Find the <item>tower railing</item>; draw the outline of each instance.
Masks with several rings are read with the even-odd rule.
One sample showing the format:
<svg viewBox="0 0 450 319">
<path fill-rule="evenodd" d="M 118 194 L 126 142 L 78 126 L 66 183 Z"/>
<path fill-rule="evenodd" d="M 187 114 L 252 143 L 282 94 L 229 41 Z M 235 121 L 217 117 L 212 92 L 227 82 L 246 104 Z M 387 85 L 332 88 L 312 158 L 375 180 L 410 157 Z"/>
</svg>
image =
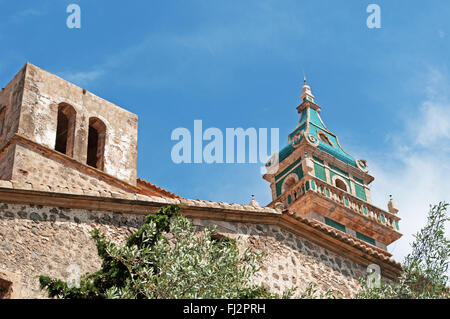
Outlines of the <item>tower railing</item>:
<svg viewBox="0 0 450 319">
<path fill-rule="evenodd" d="M 325 198 L 341 205 L 348 209 L 380 224 L 399 232 L 398 222 L 400 218 L 371 204 L 356 197 L 349 193 L 312 176 L 308 176 L 295 185 L 272 202 L 271 206 L 276 206 L 276 203 L 282 203 L 285 208 L 289 206 L 302 197 L 308 192 L 313 192 Z"/>
</svg>

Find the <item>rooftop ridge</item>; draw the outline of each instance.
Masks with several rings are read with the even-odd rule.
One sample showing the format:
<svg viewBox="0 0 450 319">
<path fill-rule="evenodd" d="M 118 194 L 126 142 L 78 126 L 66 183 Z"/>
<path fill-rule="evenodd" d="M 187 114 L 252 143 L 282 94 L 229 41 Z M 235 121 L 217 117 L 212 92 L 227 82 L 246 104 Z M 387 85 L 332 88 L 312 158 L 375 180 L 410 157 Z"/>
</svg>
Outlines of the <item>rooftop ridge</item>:
<svg viewBox="0 0 450 319">
<path fill-rule="evenodd" d="M 199 207 L 208 208 L 215 208 L 253 212 L 275 213 L 278 214 L 281 212 L 276 209 L 269 207 L 256 207 L 249 205 L 245 205 L 234 203 L 217 202 L 213 201 L 188 199 L 180 197 L 174 198 L 146 195 L 139 193 L 116 192 L 108 190 L 103 190 L 87 189 L 75 187 L 59 187 L 43 184 L 30 183 L 30 182 L 13 181 L 0 180 L 0 188 L 19 190 L 25 190 L 46 192 L 60 194 L 82 195 L 98 197 L 103 197 L 153 202 L 165 204 L 175 204 Z"/>
</svg>

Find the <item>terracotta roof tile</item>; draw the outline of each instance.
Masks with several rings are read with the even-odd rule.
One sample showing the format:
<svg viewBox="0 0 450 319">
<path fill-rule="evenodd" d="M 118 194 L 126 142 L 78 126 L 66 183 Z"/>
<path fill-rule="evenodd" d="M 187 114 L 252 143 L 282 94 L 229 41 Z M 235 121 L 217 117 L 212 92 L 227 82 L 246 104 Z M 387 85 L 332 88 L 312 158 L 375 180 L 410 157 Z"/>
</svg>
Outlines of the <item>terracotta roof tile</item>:
<svg viewBox="0 0 450 319">
<path fill-rule="evenodd" d="M 392 256 L 389 252 L 385 251 L 380 248 L 371 245 L 340 231 L 333 228 L 332 227 L 317 221 L 305 218 L 299 216 L 295 216 L 293 212 L 287 211 L 284 213 L 296 219 L 296 220 L 315 228 L 321 231 L 354 247 L 359 249 L 368 254 L 372 256 L 382 260 L 396 267 L 402 268 L 401 264 L 390 258 Z"/>
<path fill-rule="evenodd" d="M 160 187 L 145 180 L 138 178 L 137 179 L 137 185 L 145 194 L 145 189 L 142 189 L 143 188 L 141 187 L 148 189 L 165 196 L 171 198 L 179 198 L 181 197 L 177 195 Z"/>
</svg>

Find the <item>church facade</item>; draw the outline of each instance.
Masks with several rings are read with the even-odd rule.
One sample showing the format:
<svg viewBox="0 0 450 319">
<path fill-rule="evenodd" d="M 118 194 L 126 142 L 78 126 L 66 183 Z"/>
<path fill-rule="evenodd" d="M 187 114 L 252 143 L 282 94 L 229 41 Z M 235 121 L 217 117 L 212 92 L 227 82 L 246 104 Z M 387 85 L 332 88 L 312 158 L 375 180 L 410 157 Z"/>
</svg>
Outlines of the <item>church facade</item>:
<svg viewBox="0 0 450 319">
<path fill-rule="evenodd" d="M 75 267 L 81 274 L 98 270 L 100 263 L 90 231 L 97 227 L 112 240 L 121 243 L 142 224 L 145 216 L 168 204 L 180 204 L 181 213 L 190 218 L 197 227 L 216 225 L 220 233 L 230 237 L 240 237 L 239 245 L 266 252 L 262 270 L 254 280 L 276 293 L 297 286 L 297 297 L 311 283 L 315 283 L 321 293 L 331 289 L 340 291 L 344 297 L 352 297 L 358 291 L 358 279 L 366 274 L 367 267 L 374 264 L 379 266 L 383 277 L 393 280 L 401 272 L 401 266 L 386 249 L 388 245 L 400 238 L 398 210 L 392 199 L 386 211 L 371 204 L 369 185 L 373 180 L 365 160 L 357 160 L 343 150 L 337 138 L 324 124 L 320 116 L 321 107 L 317 104 L 309 86 L 305 84 L 302 91 L 298 125 L 288 137 L 288 144 L 267 163 L 268 172 L 263 176 L 270 184 L 273 201 L 263 208 L 253 199 L 249 205 L 186 199 L 137 177 L 137 116 L 89 92 L 31 64 L 27 63 L 0 93 L 0 298 L 45 298 L 45 293 L 39 289 L 38 276 L 44 275 L 67 280 Z"/>
</svg>

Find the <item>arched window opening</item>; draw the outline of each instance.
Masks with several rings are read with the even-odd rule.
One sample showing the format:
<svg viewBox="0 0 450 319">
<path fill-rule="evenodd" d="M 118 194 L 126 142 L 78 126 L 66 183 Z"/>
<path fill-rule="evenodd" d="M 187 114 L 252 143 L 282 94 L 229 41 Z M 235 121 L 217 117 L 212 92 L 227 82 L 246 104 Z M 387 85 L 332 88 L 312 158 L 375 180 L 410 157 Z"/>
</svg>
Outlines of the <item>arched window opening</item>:
<svg viewBox="0 0 450 319">
<path fill-rule="evenodd" d="M 12 282 L 9 281 L 4 279 L 0 278 L 0 299 L 9 299 L 11 298 L 12 290 Z"/>
<path fill-rule="evenodd" d="M 289 190 L 295 185 L 296 181 L 295 179 L 291 177 L 292 178 L 289 178 L 286 182 L 285 187 L 285 191 L 288 191 Z"/>
<path fill-rule="evenodd" d="M 74 137 L 75 133 L 76 112 L 73 107 L 67 104 L 60 104 L 58 108 L 57 128 L 55 146 L 55 150 L 69 156 L 73 156 Z"/>
<path fill-rule="evenodd" d="M 321 141 L 329 145 L 334 147 L 328 136 L 324 133 L 320 131 L 319 133 L 318 131 L 318 136 Z"/>
<path fill-rule="evenodd" d="M 347 191 L 347 187 L 344 181 L 340 180 L 341 179 L 336 179 L 335 182 L 336 187 L 337 187 L 345 191 Z"/>
<path fill-rule="evenodd" d="M 88 144 L 87 155 L 87 165 L 94 167 L 103 171 L 104 167 L 104 153 L 106 134 L 106 127 L 104 123 L 100 119 L 96 118 L 90 118 L 89 121 Z"/>
<path fill-rule="evenodd" d="M 294 173 L 292 173 L 286 177 L 283 182 L 281 188 L 281 193 L 285 193 L 290 190 L 296 185 L 298 181 L 298 176 Z"/>
</svg>

